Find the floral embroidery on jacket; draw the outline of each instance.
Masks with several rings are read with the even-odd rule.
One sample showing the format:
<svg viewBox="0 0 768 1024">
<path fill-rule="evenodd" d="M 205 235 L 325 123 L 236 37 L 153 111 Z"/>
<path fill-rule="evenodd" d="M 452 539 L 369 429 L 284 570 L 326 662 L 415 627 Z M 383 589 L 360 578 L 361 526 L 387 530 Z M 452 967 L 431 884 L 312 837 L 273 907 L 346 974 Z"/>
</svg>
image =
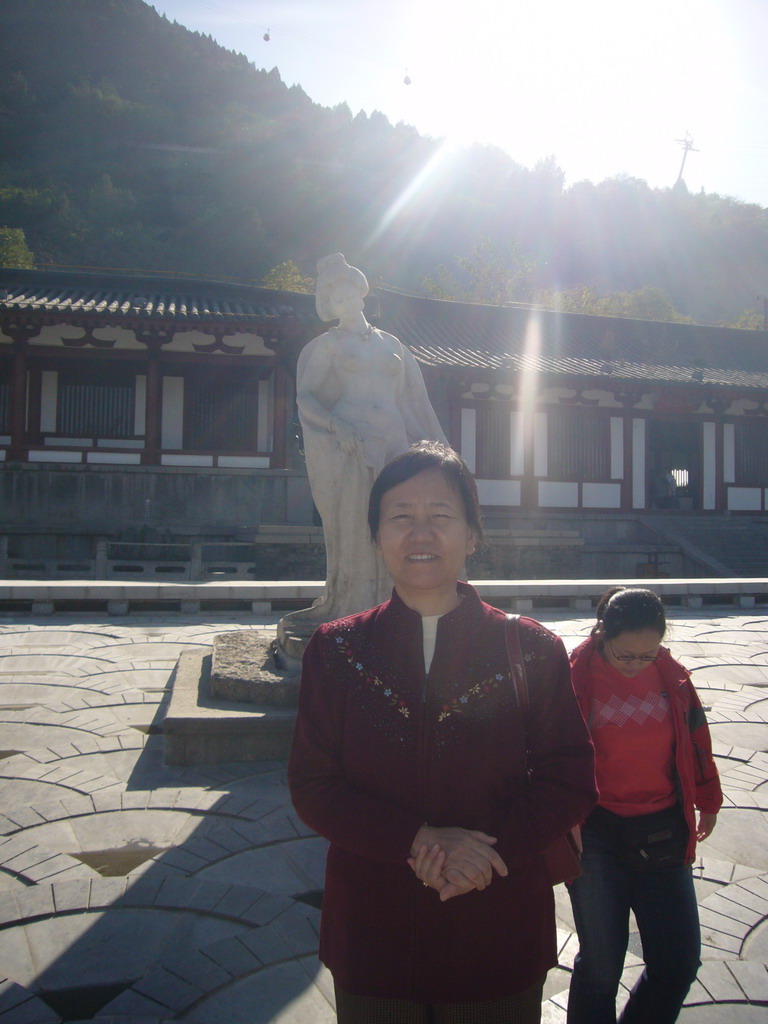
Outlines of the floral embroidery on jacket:
<svg viewBox="0 0 768 1024">
<path fill-rule="evenodd" d="M 502 683 L 508 680 L 508 675 L 498 673 L 474 684 L 465 693 L 442 706 L 437 721 L 441 722 L 454 714 L 459 714 L 467 710 L 472 702 L 487 697 L 500 689 Z"/>
<path fill-rule="evenodd" d="M 379 676 L 366 670 L 364 666 L 354 654 L 349 638 L 338 635 L 334 638 L 339 651 L 349 665 L 363 680 L 367 685 L 380 692 L 391 706 L 407 718 L 410 717 L 410 711 L 405 700 L 388 684 L 383 681 Z"/>
<path fill-rule="evenodd" d="M 493 704 L 488 708 L 487 701 L 494 696 L 500 696 L 504 699 L 510 699 L 514 692 L 510 684 L 510 672 L 502 673 L 498 672 L 470 685 L 461 695 L 446 698 L 438 707 L 436 722 L 441 723 L 475 714 L 480 711 L 479 705 L 484 705 L 485 713 L 493 713 Z M 412 719 L 412 708 L 405 697 L 377 674 L 366 667 L 361 655 L 356 636 L 346 631 L 333 636 L 334 645 L 346 664 L 369 690 L 380 694 L 386 703 L 406 719 Z M 539 623 L 532 620 L 526 624 L 527 643 L 522 648 L 522 656 L 529 679 L 529 686 L 534 682 L 538 671 L 546 669 L 554 639 L 551 633 Z M 533 651 L 527 644 L 533 641 Z"/>
</svg>

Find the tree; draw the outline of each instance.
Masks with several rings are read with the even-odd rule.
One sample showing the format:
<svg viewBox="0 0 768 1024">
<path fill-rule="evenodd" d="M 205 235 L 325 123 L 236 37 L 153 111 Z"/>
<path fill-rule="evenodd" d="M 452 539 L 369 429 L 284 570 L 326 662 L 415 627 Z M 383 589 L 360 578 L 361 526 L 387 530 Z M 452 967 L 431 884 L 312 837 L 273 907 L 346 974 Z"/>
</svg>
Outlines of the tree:
<svg viewBox="0 0 768 1024">
<path fill-rule="evenodd" d="M 566 312 L 670 322 L 693 323 L 692 318 L 681 313 L 675 308 L 666 292 L 660 288 L 651 286 L 629 292 L 613 292 L 603 295 L 591 287 L 585 285 L 563 291 L 549 291 L 541 293 L 537 298 L 537 303 L 548 308 Z"/>
<path fill-rule="evenodd" d="M 436 297 L 446 299 L 501 305 L 528 298 L 531 277 L 535 268 L 535 261 L 532 257 L 520 255 L 514 242 L 509 243 L 501 251 L 487 238 L 474 247 L 470 255 L 457 259 L 458 267 L 463 274 L 458 274 L 441 264 L 437 269 L 435 278 L 422 278 L 421 283 L 423 288 Z"/>
<path fill-rule="evenodd" d="M 723 324 L 723 326 L 732 326 L 740 329 L 757 330 L 766 330 L 766 316 L 764 312 L 761 312 L 756 309 L 746 309 L 740 315 L 733 324 Z"/>
<path fill-rule="evenodd" d="M 256 68 L 242 56 L 164 19 L 145 0 L 0 0 L 0 225 L 23 230 L 37 263 L 142 268 L 255 280 L 291 253 L 298 267 L 310 270 L 323 252 L 343 251 L 364 265 L 369 277 L 410 292 L 421 282 L 431 295 L 491 303 L 533 300 L 546 290 L 555 308 L 674 320 L 687 313 L 702 323 L 735 322 L 768 281 L 768 210 L 721 196 L 654 189 L 642 180 L 627 177 L 565 185 L 563 171 L 552 156 L 526 168 L 500 149 L 485 146 L 449 147 L 377 112 L 353 114 L 344 102 L 329 110 L 316 104 L 297 86 L 287 87 L 277 69 Z M 300 271 L 271 279 L 276 286 L 312 290 Z"/>
<path fill-rule="evenodd" d="M 299 268 L 292 259 L 281 263 L 270 270 L 263 279 L 264 287 L 272 289 L 290 292 L 297 292 L 310 294 L 314 292 L 315 287 L 313 279 L 302 274 Z"/>
<path fill-rule="evenodd" d="M 34 267 L 34 255 L 27 245 L 23 230 L 18 228 L 0 227 L 0 267 L 30 269 Z"/>
</svg>

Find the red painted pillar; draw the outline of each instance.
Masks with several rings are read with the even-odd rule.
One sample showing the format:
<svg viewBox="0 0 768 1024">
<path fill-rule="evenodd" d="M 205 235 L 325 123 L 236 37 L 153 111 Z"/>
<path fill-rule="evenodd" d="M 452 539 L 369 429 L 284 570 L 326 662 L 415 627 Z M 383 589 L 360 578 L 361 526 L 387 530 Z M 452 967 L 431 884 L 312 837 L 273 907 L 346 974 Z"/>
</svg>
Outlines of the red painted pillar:
<svg viewBox="0 0 768 1024">
<path fill-rule="evenodd" d="M 11 441 L 8 453 L 9 461 L 22 461 L 25 457 L 26 408 L 27 402 L 27 347 L 25 341 L 18 339 L 14 341 L 14 360 L 10 401 L 10 433 Z"/>
</svg>

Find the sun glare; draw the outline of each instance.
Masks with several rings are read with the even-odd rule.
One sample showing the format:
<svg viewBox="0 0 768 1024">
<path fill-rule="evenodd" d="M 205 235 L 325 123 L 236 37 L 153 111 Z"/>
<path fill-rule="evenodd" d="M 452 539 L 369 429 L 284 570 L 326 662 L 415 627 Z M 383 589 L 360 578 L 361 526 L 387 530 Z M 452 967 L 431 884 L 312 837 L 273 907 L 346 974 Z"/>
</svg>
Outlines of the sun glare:
<svg viewBox="0 0 768 1024">
<path fill-rule="evenodd" d="M 470 6 L 451 0 L 390 0 L 383 18 L 380 10 L 358 0 L 267 0 L 256 7 L 248 0 L 158 0 L 156 6 L 201 32 L 213 32 L 224 45 L 245 50 L 258 67 L 277 67 L 287 85 L 299 84 L 315 102 L 328 106 L 346 103 L 353 113 L 381 111 L 391 123 L 413 125 L 423 137 L 444 138 L 462 145 L 477 143 L 503 148 L 518 164 L 529 167 L 552 155 L 565 173 L 566 187 L 585 179 L 598 182 L 621 174 L 645 180 L 654 188 L 673 185 L 680 167 L 680 139 L 691 133 L 697 152 L 686 164 L 686 183 L 693 193 L 701 188 L 755 201 L 764 190 L 765 143 L 760 132 L 768 74 L 762 43 L 768 32 L 768 0 L 588 0 L 578 5 L 569 0 L 478 0 Z"/>
<path fill-rule="evenodd" d="M 366 248 L 372 247 L 396 219 L 411 203 L 415 202 L 427 187 L 434 187 L 436 176 L 446 167 L 451 155 L 457 150 L 454 142 L 450 140 L 445 140 L 408 185 L 384 212 L 378 224 L 365 243 Z"/>
<path fill-rule="evenodd" d="M 512 4 L 491 0 L 479 0 L 469 9 L 430 2 L 414 3 L 402 31 L 413 87 L 391 92 L 395 119 L 425 127 L 427 132 L 463 143 L 495 144 L 529 167 L 552 153 L 566 170 L 569 185 L 583 177 L 594 177 L 594 162 L 613 169 L 610 173 L 652 178 L 652 184 L 673 182 L 679 159 L 677 140 L 686 131 L 703 132 L 709 123 L 701 111 L 719 111 L 724 101 L 721 76 L 712 74 L 712 59 L 716 49 L 719 67 L 734 68 L 734 48 L 723 7 L 708 0 L 648 0 L 643 5 L 594 0 L 575 6 L 571 0 L 541 0 Z"/>
</svg>

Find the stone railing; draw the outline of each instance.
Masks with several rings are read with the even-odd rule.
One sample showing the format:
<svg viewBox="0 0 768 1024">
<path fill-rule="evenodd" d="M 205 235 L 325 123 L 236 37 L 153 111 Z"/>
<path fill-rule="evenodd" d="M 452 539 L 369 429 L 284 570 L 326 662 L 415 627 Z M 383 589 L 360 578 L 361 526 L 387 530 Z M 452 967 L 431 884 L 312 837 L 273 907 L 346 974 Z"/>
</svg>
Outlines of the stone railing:
<svg viewBox="0 0 768 1024">
<path fill-rule="evenodd" d="M 104 611 L 111 615 L 125 615 L 132 611 L 157 611 L 196 614 L 200 612 L 244 612 L 267 617 L 291 608 L 308 607 L 324 588 L 321 581 L 268 581 L 256 582 L 231 580 L 200 583 L 182 582 L 99 581 L 79 580 L 2 580 L 0 584 L 0 612 L 16 612 L 47 615 L 57 612 Z M 582 612 L 590 610 L 604 591 L 615 584 L 616 580 L 594 579 L 590 580 L 484 580 L 472 581 L 485 601 L 503 608 L 536 614 L 537 608 L 566 609 Z M 681 578 L 677 579 L 636 579 L 619 581 L 626 584 L 648 587 L 660 595 L 667 606 L 700 609 L 706 606 L 744 608 L 768 605 L 768 579 Z"/>
</svg>

